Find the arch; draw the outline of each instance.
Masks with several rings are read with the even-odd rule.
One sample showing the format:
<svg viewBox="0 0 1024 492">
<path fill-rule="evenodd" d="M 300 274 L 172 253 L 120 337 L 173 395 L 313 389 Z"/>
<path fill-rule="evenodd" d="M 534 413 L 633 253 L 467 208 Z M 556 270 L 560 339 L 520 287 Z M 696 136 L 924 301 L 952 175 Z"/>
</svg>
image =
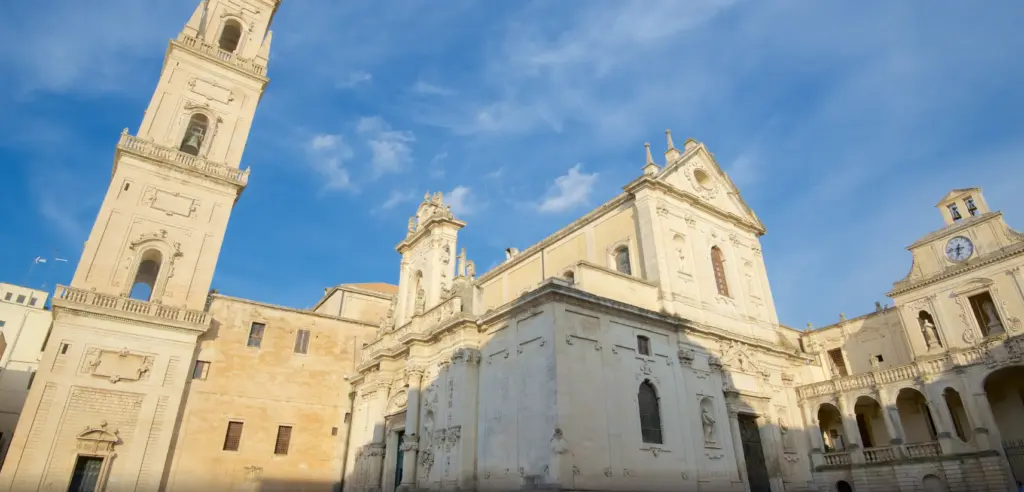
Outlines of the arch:
<svg viewBox="0 0 1024 492">
<path fill-rule="evenodd" d="M 846 442 L 846 438 L 839 409 L 834 405 L 830 403 L 822 403 L 819 407 L 817 414 L 819 429 L 822 435 L 824 444 L 826 448 L 824 452 L 833 452 L 845 450 Z"/>
<path fill-rule="evenodd" d="M 163 254 L 157 248 L 151 248 L 146 250 L 140 255 L 136 273 L 130 287 L 129 297 L 133 299 L 149 302 L 153 297 L 156 291 L 157 283 L 163 263 Z"/>
<path fill-rule="evenodd" d="M 889 445 L 892 439 L 886 427 L 881 405 L 873 396 L 863 395 L 857 398 L 854 405 L 854 412 L 862 445 L 866 448 L 885 446 Z"/>
<path fill-rule="evenodd" d="M 905 387 L 900 389 L 896 397 L 896 406 L 905 434 L 906 443 L 914 443 L 936 441 L 937 435 L 934 418 L 926 398 L 919 390 L 911 387 Z"/>
<path fill-rule="evenodd" d="M 992 421 L 988 424 L 993 426 L 989 431 L 990 439 L 997 435 L 1002 444 L 1006 454 L 1018 454 L 1024 445 L 1024 426 L 1020 425 L 1021 417 L 1024 412 L 1024 365 L 1013 365 L 994 370 L 987 375 L 983 381 L 983 387 L 991 412 Z M 1024 477 L 1024 460 L 1010 460 L 1010 467 L 1015 477 Z M 988 426 L 983 422 L 975 422 L 979 431 Z"/>
<path fill-rule="evenodd" d="M 650 380 L 645 379 L 639 386 L 638 395 L 638 407 L 642 439 L 644 443 L 659 444 L 663 444 L 662 428 L 660 416 L 660 398 L 654 385 Z"/>
<path fill-rule="evenodd" d="M 228 18 L 223 24 L 218 41 L 219 48 L 225 51 L 233 53 L 237 50 L 240 45 L 243 29 L 241 22 L 233 18 Z"/>
<path fill-rule="evenodd" d="M 632 275 L 632 268 L 630 258 L 630 254 L 628 246 L 623 245 L 618 247 L 614 250 L 613 257 L 615 269 L 619 272 L 628 275 Z"/>
<path fill-rule="evenodd" d="M 930 348 L 942 347 L 942 342 L 938 335 L 938 331 L 933 317 L 927 310 L 920 310 L 917 315 L 917 319 L 927 348 L 932 349 Z"/>
<path fill-rule="evenodd" d="M 730 297 L 728 283 L 726 278 L 725 263 L 724 255 L 718 246 L 712 246 L 711 251 L 711 260 L 718 294 L 726 297 Z"/>
<path fill-rule="evenodd" d="M 927 474 L 922 479 L 922 488 L 924 492 L 945 492 L 947 489 L 945 482 L 938 476 L 934 474 Z"/>
<path fill-rule="evenodd" d="M 965 406 L 958 391 L 951 387 L 947 387 L 943 391 L 942 395 L 952 420 L 953 427 L 957 436 L 961 441 L 966 442 L 972 438 L 973 432 L 966 411 Z"/>
<path fill-rule="evenodd" d="M 837 492 L 853 492 L 853 488 L 847 481 L 843 480 L 836 481 L 835 487 Z"/>
<path fill-rule="evenodd" d="M 414 315 L 422 314 L 425 309 L 425 292 L 423 288 L 423 274 L 422 270 L 417 270 L 413 275 L 408 299 L 412 300 L 410 312 Z"/>
<path fill-rule="evenodd" d="M 179 146 L 179 150 L 183 152 L 194 156 L 198 156 L 206 137 L 210 122 L 210 118 L 206 115 L 200 112 L 196 112 L 191 115 Z"/>
</svg>

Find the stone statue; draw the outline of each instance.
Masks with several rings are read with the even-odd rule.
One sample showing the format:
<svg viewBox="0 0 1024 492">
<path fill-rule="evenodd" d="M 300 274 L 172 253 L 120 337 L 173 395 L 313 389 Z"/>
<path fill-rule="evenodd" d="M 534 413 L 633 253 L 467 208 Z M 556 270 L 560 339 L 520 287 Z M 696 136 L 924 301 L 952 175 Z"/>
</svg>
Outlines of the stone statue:
<svg viewBox="0 0 1024 492">
<path fill-rule="evenodd" d="M 395 304 L 396 300 L 392 300 L 386 313 L 385 317 L 381 317 L 380 332 L 382 334 L 390 330 L 394 325 L 394 320 Z"/>
<path fill-rule="evenodd" d="M 679 263 L 678 270 L 680 273 L 685 272 L 685 255 L 683 250 L 680 246 L 680 248 L 676 248 L 677 258 Z"/>
<path fill-rule="evenodd" d="M 411 234 L 415 232 L 416 228 L 416 221 L 415 217 L 410 217 L 408 224 L 408 233 Z"/>
<path fill-rule="evenodd" d="M 930 349 L 941 345 L 937 337 L 937 331 L 934 324 L 929 319 L 922 316 L 919 320 L 924 338 L 926 343 L 926 347 Z"/>
<path fill-rule="evenodd" d="M 475 263 L 471 260 L 467 260 L 466 265 L 466 276 L 472 280 L 475 276 Z"/>
<path fill-rule="evenodd" d="M 458 256 L 457 266 L 457 270 L 456 277 L 462 277 L 466 276 L 466 269 L 467 263 L 466 256 L 466 252 L 465 248 L 462 248 Z"/>
<path fill-rule="evenodd" d="M 415 314 L 419 315 L 423 313 L 425 309 L 425 292 L 422 287 L 417 290 L 416 294 L 415 307 Z"/>
<path fill-rule="evenodd" d="M 701 418 L 705 436 L 705 443 L 710 444 L 715 443 L 714 436 L 714 429 L 715 419 L 710 414 L 707 408 L 702 408 Z"/>
<path fill-rule="evenodd" d="M 982 309 L 988 319 L 987 326 L 988 331 L 990 334 L 1004 331 L 997 312 L 993 303 L 991 300 L 987 300 L 982 306 Z"/>
</svg>

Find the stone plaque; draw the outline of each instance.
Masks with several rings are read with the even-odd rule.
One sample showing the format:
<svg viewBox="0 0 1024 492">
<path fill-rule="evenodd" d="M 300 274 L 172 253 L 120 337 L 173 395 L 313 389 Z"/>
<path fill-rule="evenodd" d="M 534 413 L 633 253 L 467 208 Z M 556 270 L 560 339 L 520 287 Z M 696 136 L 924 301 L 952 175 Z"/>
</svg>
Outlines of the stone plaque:
<svg viewBox="0 0 1024 492">
<path fill-rule="evenodd" d="M 188 217 L 192 215 L 196 208 L 195 200 L 178 194 L 165 192 L 157 189 L 151 196 L 150 201 L 150 207 L 164 212 L 168 215 L 179 215 Z"/>
<path fill-rule="evenodd" d="M 124 381 L 138 381 L 148 379 L 153 363 L 154 357 L 130 352 L 126 347 L 120 351 L 95 348 L 89 348 L 86 353 L 82 372 L 109 379 L 113 383 Z"/>
</svg>

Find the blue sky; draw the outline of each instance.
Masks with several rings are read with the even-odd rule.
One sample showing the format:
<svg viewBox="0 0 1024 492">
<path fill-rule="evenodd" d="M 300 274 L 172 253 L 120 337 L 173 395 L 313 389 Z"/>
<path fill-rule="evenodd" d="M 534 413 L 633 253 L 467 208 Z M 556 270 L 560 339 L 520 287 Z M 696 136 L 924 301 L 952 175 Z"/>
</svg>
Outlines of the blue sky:
<svg viewBox="0 0 1024 492">
<path fill-rule="evenodd" d="M 499 262 L 508 246 L 525 248 L 612 196 L 642 171 L 644 141 L 662 150 L 664 128 L 671 128 L 678 143 L 691 136 L 706 143 L 768 228 L 762 245 L 781 322 L 794 326 L 829 323 L 870 310 L 911 267 L 907 244 L 943 224 L 933 205 L 951 188 L 981 186 L 991 207 L 1003 210 L 1011 226 L 1024 229 L 1024 29 L 1024 3 L 1016 0 L 960 1 L 702 0 L 468 1 L 285 0 L 275 20 L 268 86 L 243 162 L 253 169 L 249 186 L 233 213 L 213 287 L 228 294 L 297 307 L 310 307 L 328 286 L 346 282 L 397 281 L 398 257 L 394 250 L 418 201 L 426 190 L 448 193 L 458 216 L 469 223 L 459 238 L 481 271 Z M 0 193 L 0 280 L 37 285 L 68 282 L 109 180 L 114 145 L 123 126 L 135 131 L 157 80 L 167 42 L 187 20 L 197 0 L 98 0 L 85 9 L 79 0 L 44 0 L 3 3 L 0 9 Z M 54 249 L 73 261 L 28 271 L 36 255 L 53 256 Z"/>
</svg>

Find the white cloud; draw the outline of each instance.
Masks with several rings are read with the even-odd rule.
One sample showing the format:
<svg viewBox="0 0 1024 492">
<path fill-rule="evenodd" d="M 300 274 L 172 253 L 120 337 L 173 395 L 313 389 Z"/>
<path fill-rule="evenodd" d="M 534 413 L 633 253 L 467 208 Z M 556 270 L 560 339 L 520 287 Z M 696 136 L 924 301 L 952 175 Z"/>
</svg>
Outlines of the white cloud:
<svg viewBox="0 0 1024 492">
<path fill-rule="evenodd" d="M 445 204 L 451 206 L 452 212 L 457 218 L 471 215 L 480 208 L 480 204 L 476 202 L 475 197 L 471 192 L 471 188 L 464 186 L 457 186 L 452 190 L 444 195 Z"/>
<path fill-rule="evenodd" d="M 389 195 L 387 200 L 379 207 L 384 210 L 389 210 L 401 204 L 414 200 L 416 195 L 414 192 L 410 191 L 404 192 L 396 190 L 392 190 Z"/>
<path fill-rule="evenodd" d="M 504 169 L 505 168 L 501 167 L 493 171 L 487 173 L 483 176 L 487 179 L 497 179 L 503 176 L 504 172 Z"/>
<path fill-rule="evenodd" d="M 378 116 L 361 118 L 357 124 L 356 131 L 365 138 L 372 154 L 371 165 L 374 177 L 389 173 L 394 173 L 402 170 L 413 161 L 412 149 L 409 144 L 415 141 L 413 133 L 409 131 L 393 131 L 388 123 Z"/>
<path fill-rule="evenodd" d="M 421 79 L 413 85 L 412 90 L 415 93 L 423 95 L 446 96 L 456 95 L 456 91 L 452 89 L 427 82 Z"/>
<path fill-rule="evenodd" d="M 586 204 L 598 177 L 598 173 L 585 174 L 581 172 L 582 164 L 577 164 L 568 170 L 567 174 L 556 178 L 554 185 L 549 192 L 547 196 L 538 207 L 539 211 L 545 213 L 556 213 L 566 211 L 580 205 Z"/>
<path fill-rule="evenodd" d="M 359 70 L 350 73 L 336 84 L 336 88 L 341 89 L 346 89 L 355 87 L 364 84 L 368 84 L 372 82 L 372 74 L 368 72 Z"/>
<path fill-rule="evenodd" d="M 344 167 L 344 163 L 352 158 L 353 152 L 350 146 L 346 143 L 341 135 L 331 134 L 317 134 L 310 139 L 307 145 L 307 160 L 310 166 L 323 180 L 323 191 L 334 191 L 352 189 L 352 184 L 348 170 Z"/>
</svg>

